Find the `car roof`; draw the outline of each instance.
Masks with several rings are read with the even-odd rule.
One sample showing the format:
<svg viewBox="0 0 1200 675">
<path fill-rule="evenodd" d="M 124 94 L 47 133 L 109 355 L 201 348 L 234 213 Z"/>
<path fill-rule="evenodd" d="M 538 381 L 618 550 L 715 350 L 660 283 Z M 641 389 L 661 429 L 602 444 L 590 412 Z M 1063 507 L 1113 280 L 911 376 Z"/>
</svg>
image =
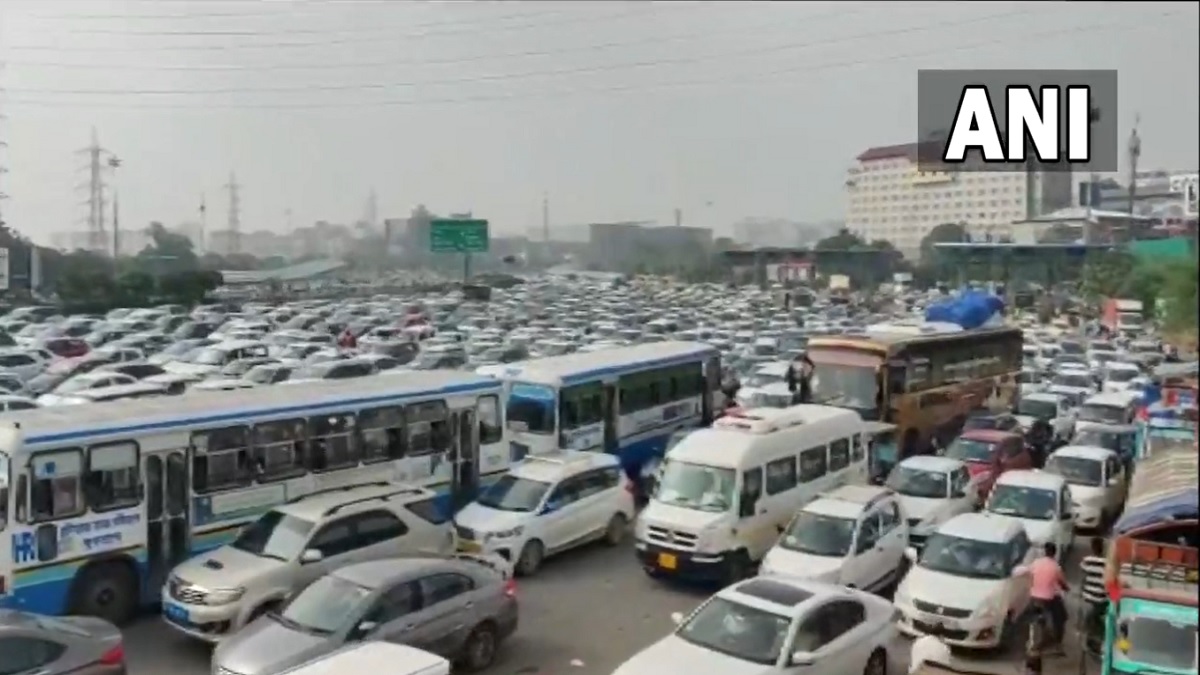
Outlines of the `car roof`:
<svg viewBox="0 0 1200 675">
<path fill-rule="evenodd" d="M 438 572 L 456 571 L 468 574 L 488 568 L 457 559 L 432 556 L 414 556 L 410 557 L 375 560 L 346 565 L 331 572 L 337 577 L 358 585 L 375 589 L 390 585 L 394 580 Z"/>
<path fill-rule="evenodd" d="M 552 452 L 526 456 L 521 462 L 512 466 L 508 471 L 512 476 L 547 482 L 554 482 L 568 476 L 594 469 L 620 467 L 619 460 L 612 454 L 587 451 L 560 450 Z"/>
<path fill-rule="evenodd" d="M 809 606 L 832 596 L 854 597 L 853 591 L 840 586 L 789 577 L 767 575 L 748 579 L 719 591 L 715 596 L 793 619 L 806 614 Z"/>
<path fill-rule="evenodd" d="M 1063 395 L 1052 391 L 1039 391 L 1026 394 L 1022 394 L 1021 399 L 1023 400 L 1042 401 L 1056 403 L 1063 399 Z"/>
<path fill-rule="evenodd" d="M 1022 527 L 1018 521 L 994 514 L 973 512 L 960 514 L 953 517 L 938 527 L 937 532 L 941 534 L 962 538 L 995 543 L 1003 543 L 1009 540 L 1013 534 L 1013 529 Z"/>
<path fill-rule="evenodd" d="M 946 473 L 953 471 L 966 465 L 962 460 L 948 457 L 932 455 L 917 455 L 903 459 L 898 465 L 908 468 Z"/>
<path fill-rule="evenodd" d="M 326 513 L 332 509 L 362 501 L 386 498 L 388 502 L 407 503 L 433 497 L 435 493 L 422 488 L 404 484 L 384 481 L 377 481 L 321 490 L 299 497 L 284 504 L 274 507 L 276 511 L 302 519 L 316 522 L 324 518 Z"/>
<path fill-rule="evenodd" d="M 1006 485 L 1053 490 L 1061 488 L 1065 483 L 1065 478 L 1057 474 L 1035 469 L 1023 469 L 1019 470 L 1010 470 L 1003 473 L 996 479 L 995 486 Z"/>
<path fill-rule="evenodd" d="M 866 485 L 844 485 L 821 495 L 803 507 L 804 511 L 837 517 L 848 518 L 855 518 L 866 509 L 876 500 L 888 497 L 893 494 L 891 490 L 885 487 Z"/>
<path fill-rule="evenodd" d="M 997 443 L 1015 437 L 1020 437 L 1020 434 L 1011 432 L 992 429 L 971 429 L 963 432 L 960 437 L 966 440 L 970 440 L 981 441 L 991 443 Z"/>
<path fill-rule="evenodd" d="M 1051 455 L 1051 457 L 1058 456 L 1093 460 L 1094 461 L 1104 461 L 1108 458 L 1117 455 L 1114 451 L 1109 449 L 1096 446 L 1080 445 L 1068 445 L 1056 449 Z"/>
</svg>

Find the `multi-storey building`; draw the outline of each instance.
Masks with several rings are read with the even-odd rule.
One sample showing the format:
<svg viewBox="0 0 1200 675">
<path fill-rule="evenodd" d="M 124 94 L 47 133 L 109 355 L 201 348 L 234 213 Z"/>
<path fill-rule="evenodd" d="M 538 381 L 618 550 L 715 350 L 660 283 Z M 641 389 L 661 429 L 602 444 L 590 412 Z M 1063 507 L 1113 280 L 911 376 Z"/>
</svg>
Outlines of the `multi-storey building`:
<svg viewBox="0 0 1200 675">
<path fill-rule="evenodd" d="M 1011 223 L 1072 205 L 1074 197 L 1070 172 L 1003 172 L 935 171 L 917 164 L 917 143 L 906 144 L 871 148 L 859 155 L 846 180 L 848 207 L 846 227 L 869 240 L 882 239 L 891 241 L 905 256 L 913 257 L 918 253 L 922 238 L 940 223 L 963 224 L 973 237 L 1009 237 Z"/>
</svg>

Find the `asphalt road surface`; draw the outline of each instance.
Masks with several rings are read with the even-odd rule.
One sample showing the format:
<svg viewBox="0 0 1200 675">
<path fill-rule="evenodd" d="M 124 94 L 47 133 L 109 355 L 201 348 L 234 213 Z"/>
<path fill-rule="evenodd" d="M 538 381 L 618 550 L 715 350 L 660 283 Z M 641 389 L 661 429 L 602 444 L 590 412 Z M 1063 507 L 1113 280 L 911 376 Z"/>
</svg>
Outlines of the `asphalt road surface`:
<svg viewBox="0 0 1200 675">
<path fill-rule="evenodd" d="M 502 647 L 497 663 L 482 675 L 609 675 L 627 658 L 667 634 L 672 628 L 670 613 L 692 611 L 711 591 L 664 584 L 648 578 L 636 564 L 630 544 L 614 549 L 593 545 L 547 561 L 536 577 L 520 581 L 521 623 L 516 635 Z M 210 675 L 210 649 L 176 633 L 154 617 L 146 617 L 126 630 L 126 647 L 131 675 Z M 1016 654 L 971 658 L 973 671 L 1015 674 Z M 897 660 L 890 673 L 906 673 L 909 643 L 900 639 L 895 650 Z M 1063 662 L 1061 672 L 1076 672 L 1073 658 L 1069 671 Z M 1077 588 L 1077 579 L 1069 580 Z"/>
</svg>

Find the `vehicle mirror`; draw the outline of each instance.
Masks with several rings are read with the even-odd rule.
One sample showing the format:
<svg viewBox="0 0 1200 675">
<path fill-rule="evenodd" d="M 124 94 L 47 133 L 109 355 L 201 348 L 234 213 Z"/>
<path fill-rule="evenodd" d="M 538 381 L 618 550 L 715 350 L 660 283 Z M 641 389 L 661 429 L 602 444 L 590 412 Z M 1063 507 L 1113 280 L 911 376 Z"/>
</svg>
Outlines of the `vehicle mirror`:
<svg viewBox="0 0 1200 675">
<path fill-rule="evenodd" d="M 359 636 L 366 636 L 378 628 L 378 622 L 367 620 L 360 622 L 356 628 L 356 634 Z"/>
<path fill-rule="evenodd" d="M 804 651 L 796 651 L 791 654 L 790 661 L 790 666 L 797 667 L 810 666 L 815 663 L 815 658 L 812 652 Z"/>
<path fill-rule="evenodd" d="M 680 612 L 674 612 L 670 614 L 671 621 L 676 625 L 681 625 L 684 619 L 684 615 Z"/>
<path fill-rule="evenodd" d="M 1120 483 L 1120 477 L 1115 475 L 1109 477 L 1108 482 L 1108 487 L 1117 487 Z"/>
<path fill-rule="evenodd" d="M 918 559 L 918 550 L 914 547 L 906 547 L 904 553 L 905 558 L 911 563 L 916 563 Z"/>
<path fill-rule="evenodd" d="M 318 549 L 305 549 L 301 555 L 300 560 L 301 564 L 310 564 L 320 562 L 323 558 L 323 554 Z"/>
</svg>

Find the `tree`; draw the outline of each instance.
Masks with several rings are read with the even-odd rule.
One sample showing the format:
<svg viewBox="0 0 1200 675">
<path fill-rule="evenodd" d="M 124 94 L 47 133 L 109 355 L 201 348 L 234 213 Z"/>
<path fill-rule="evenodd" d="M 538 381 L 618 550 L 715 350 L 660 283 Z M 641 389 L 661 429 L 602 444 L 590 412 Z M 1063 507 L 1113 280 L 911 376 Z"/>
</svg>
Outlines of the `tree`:
<svg viewBox="0 0 1200 675">
<path fill-rule="evenodd" d="M 846 228 L 843 228 L 835 234 L 820 240 L 814 246 L 814 250 L 848 250 L 859 249 L 867 246 L 866 242 L 860 237 Z"/>
<path fill-rule="evenodd" d="M 943 223 L 933 227 L 922 239 L 919 245 L 921 264 L 926 265 L 935 265 L 938 261 L 936 244 L 944 243 L 967 242 L 969 237 L 965 226 L 959 223 Z"/>
</svg>

